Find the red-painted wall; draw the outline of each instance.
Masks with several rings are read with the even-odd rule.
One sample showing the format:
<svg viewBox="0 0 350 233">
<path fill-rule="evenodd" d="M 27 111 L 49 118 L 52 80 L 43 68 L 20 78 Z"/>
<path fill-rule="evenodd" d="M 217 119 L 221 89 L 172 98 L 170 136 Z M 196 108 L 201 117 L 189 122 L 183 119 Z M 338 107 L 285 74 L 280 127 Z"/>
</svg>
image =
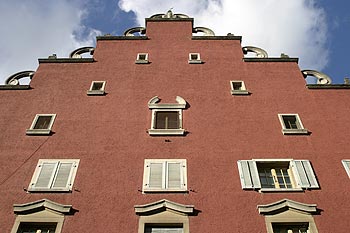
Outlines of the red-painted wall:
<svg viewBox="0 0 350 233">
<path fill-rule="evenodd" d="M 130 39 L 98 40 L 93 63 L 41 63 L 32 81 L 30 90 L 0 90 L 0 115 L 0 222 L 1 232 L 10 232 L 16 217 L 13 211 L 13 204 L 22 204 L 46 198 L 62 204 L 70 204 L 78 211 L 74 215 L 65 217 L 62 233 L 77 232 L 137 232 L 139 218 L 134 211 L 134 206 L 165 199 L 183 204 L 190 204 L 200 211 L 199 215 L 190 217 L 190 233 L 235 232 L 266 232 L 264 216 L 258 214 L 257 205 L 268 204 L 286 198 L 303 203 L 316 204 L 321 213 L 313 216 L 319 233 L 347 233 L 350 229 L 348 204 L 350 181 L 341 163 L 341 159 L 350 159 L 350 146 L 348 142 L 350 125 L 348 115 L 350 108 L 350 89 L 308 89 L 296 62 L 244 62 L 240 40 L 227 37 L 200 39 L 192 39 L 192 20 L 148 20 L 147 25 L 147 40 Z M 302 192 L 264 193 L 242 190 L 236 160 L 253 159 L 286 158 L 310 160 L 321 188 Z M 144 159 L 162 159 L 166 158 L 187 159 L 188 188 L 192 190 L 187 194 L 141 194 Z M 27 188 L 39 159 L 58 159 L 81 159 L 72 193 L 26 193 Z M 175 96 L 182 96 L 190 106 L 183 111 L 183 126 L 188 135 L 175 137 L 168 136 L 152 137 L 146 132 L 151 126 L 151 113 L 146 102 L 156 95 L 165 103 L 175 103 Z M 27 136 L 25 132 L 30 126 L 34 117 L 38 113 L 57 113 L 53 128 L 54 135 L 49 136 Z M 311 131 L 310 135 L 286 136 L 282 134 L 277 113 L 298 113 L 305 128 Z M 106 80 L 106 96 L 86 96 L 92 80 Z M 243 80 L 251 95 L 243 96 L 232 96 L 230 90 L 230 80 Z M 136 53 L 149 53 L 150 64 L 135 64 Z M 199 53 L 204 64 L 188 64 L 188 56 L 190 52 Z"/>
</svg>

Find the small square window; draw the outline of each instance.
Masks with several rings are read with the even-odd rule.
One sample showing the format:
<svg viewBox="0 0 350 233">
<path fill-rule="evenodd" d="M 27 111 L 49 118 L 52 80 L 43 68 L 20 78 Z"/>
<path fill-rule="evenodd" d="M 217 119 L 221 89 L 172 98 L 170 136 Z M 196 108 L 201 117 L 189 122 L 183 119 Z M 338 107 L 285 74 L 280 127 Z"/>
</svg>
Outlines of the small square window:
<svg viewBox="0 0 350 233">
<path fill-rule="evenodd" d="M 105 93 L 105 89 L 106 81 L 92 81 L 90 88 L 87 92 L 87 95 L 104 95 Z"/>
<path fill-rule="evenodd" d="M 145 162 L 143 184 L 143 192 L 182 192 L 187 191 L 187 184 L 186 159 L 146 159 Z"/>
<path fill-rule="evenodd" d="M 60 160 L 44 159 L 40 159 L 34 173 L 30 184 L 27 190 L 32 192 L 37 191 L 71 191 L 77 170 L 79 162 L 79 160 L 72 160 L 66 159 Z"/>
<path fill-rule="evenodd" d="M 179 134 L 180 135 L 184 134 L 184 130 L 182 128 L 182 112 L 181 108 L 180 110 L 174 109 L 176 110 L 168 109 L 153 109 L 152 112 L 152 122 L 151 129 L 149 129 L 149 134 L 158 135 L 156 134 L 163 135 L 175 135 Z"/>
<path fill-rule="evenodd" d="M 26 130 L 26 134 L 29 135 L 49 135 L 51 132 L 51 130 L 56 114 L 36 114 L 35 118 L 34 119 L 30 128 Z"/>
<path fill-rule="evenodd" d="M 138 64 L 145 64 L 149 63 L 148 57 L 148 53 L 138 53 L 137 56 L 135 63 Z"/>
<path fill-rule="evenodd" d="M 307 134 L 309 133 L 307 129 L 304 128 L 298 114 L 278 114 L 279 119 L 282 126 L 282 133 L 286 135 L 289 134 Z"/>
<path fill-rule="evenodd" d="M 18 229 L 17 233 L 39 233 L 37 232 L 44 233 L 55 233 L 56 231 L 56 229 L 57 223 L 52 223 L 38 222 L 31 222 L 25 223 L 27 222 L 21 222 Z"/>
<path fill-rule="evenodd" d="M 342 163 L 350 179 L 350 160 L 342 160 Z"/>
<path fill-rule="evenodd" d="M 200 58 L 200 54 L 198 53 L 189 53 L 189 58 L 188 63 L 191 64 L 198 64 L 202 63 L 201 59 Z"/>
<path fill-rule="evenodd" d="M 246 88 L 244 82 L 239 80 L 238 81 L 234 80 L 236 81 L 230 81 L 231 87 L 231 94 L 234 95 L 246 95 L 250 93 L 246 90 Z"/>
<path fill-rule="evenodd" d="M 300 191 L 303 189 L 319 188 L 317 180 L 309 160 L 287 160 L 289 159 L 274 160 L 264 159 L 266 160 L 238 160 L 238 167 L 240 175 L 242 187 L 244 189 L 253 189 L 263 191 Z"/>
<path fill-rule="evenodd" d="M 272 225 L 273 233 L 309 233 L 309 224 L 307 223 L 272 223 Z"/>
</svg>

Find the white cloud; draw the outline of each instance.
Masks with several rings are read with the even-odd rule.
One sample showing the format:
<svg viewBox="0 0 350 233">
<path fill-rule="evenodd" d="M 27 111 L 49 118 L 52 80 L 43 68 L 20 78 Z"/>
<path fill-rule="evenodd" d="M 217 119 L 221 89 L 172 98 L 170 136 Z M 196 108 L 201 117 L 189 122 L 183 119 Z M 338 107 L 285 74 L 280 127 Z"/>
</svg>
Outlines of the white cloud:
<svg viewBox="0 0 350 233">
<path fill-rule="evenodd" d="M 136 20 L 139 25 L 144 25 L 144 19 L 156 13 L 164 13 L 169 9 L 173 7 L 173 12 L 186 14 L 195 19 L 195 26 L 202 26 L 210 28 L 218 35 L 225 35 L 230 32 L 231 33 L 242 36 L 242 45 L 250 45 L 260 47 L 266 50 L 270 57 L 279 56 L 282 52 L 292 57 L 300 57 L 300 68 L 321 70 L 325 67 L 328 61 L 329 52 L 326 47 L 327 35 L 327 27 L 325 14 L 324 10 L 317 7 L 313 0 L 267 0 L 263 1 L 259 0 L 200 0 L 196 1 L 178 0 L 176 2 L 167 0 L 119 0 L 119 7 L 126 12 L 133 11 L 136 15 Z"/>
<path fill-rule="evenodd" d="M 71 51 L 79 47 L 85 46 L 94 45 L 95 41 L 95 36 L 101 32 L 83 26 L 82 21 L 86 12 L 79 1 L 32 1 L 13 0 L 9 1 L 0 1 L 0 20 L 2 23 L 0 27 L 1 34 L 0 41 L 0 84 L 3 84 L 6 78 L 10 75 L 23 70 L 36 70 L 38 65 L 37 58 L 45 58 L 54 53 L 61 57 L 67 57 Z"/>
</svg>

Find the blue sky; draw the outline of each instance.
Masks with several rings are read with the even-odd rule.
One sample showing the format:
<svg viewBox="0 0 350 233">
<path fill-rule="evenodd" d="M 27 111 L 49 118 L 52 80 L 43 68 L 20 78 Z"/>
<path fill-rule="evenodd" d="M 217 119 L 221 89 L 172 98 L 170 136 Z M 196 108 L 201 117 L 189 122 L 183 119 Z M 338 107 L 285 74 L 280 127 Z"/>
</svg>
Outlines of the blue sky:
<svg viewBox="0 0 350 233">
<path fill-rule="evenodd" d="M 77 48 L 84 46 L 95 46 L 95 36 L 105 34 L 120 35 L 128 28 L 138 26 L 144 26 L 144 18 L 157 13 L 164 13 L 172 7 L 174 13 L 184 13 L 195 19 L 194 25 L 211 28 L 218 35 L 225 35 L 229 32 L 243 37 L 242 46 L 250 45 L 260 47 L 266 50 L 270 57 L 278 57 L 282 52 L 294 57 L 299 57 L 299 64 L 301 69 L 313 69 L 321 71 L 330 76 L 334 83 L 343 83 L 343 79 L 350 76 L 349 61 L 350 48 L 349 44 L 350 38 L 350 1 L 344 0 L 233 0 L 198 0 L 194 1 L 182 0 L 49 0 L 0 0 L 0 28 L 2 32 L 0 39 L 0 85 L 11 74 L 24 70 L 36 70 L 38 63 L 37 58 L 45 58 L 54 53 L 61 57 L 67 57 L 70 52 Z"/>
</svg>

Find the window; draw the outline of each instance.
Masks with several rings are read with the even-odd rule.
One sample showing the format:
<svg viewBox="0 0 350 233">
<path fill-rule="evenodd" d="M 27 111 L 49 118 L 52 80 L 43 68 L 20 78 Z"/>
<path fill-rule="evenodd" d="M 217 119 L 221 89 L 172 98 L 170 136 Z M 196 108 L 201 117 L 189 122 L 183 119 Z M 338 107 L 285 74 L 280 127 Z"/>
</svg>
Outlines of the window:
<svg viewBox="0 0 350 233">
<path fill-rule="evenodd" d="M 31 222 L 33 223 L 20 223 L 17 233 L 53 233 L 55 232 L 57 223 L 35 223 Z"/>
<path fill-rule="evenodd" d="M 34 119 L 30 128 L 26 130 L 26 134 L 29 135 L 49 135 L 51 132 L 51 130 L 56 114 L 36 114 L 35 118 Z"/>
<path fill-rule="evenodd" d="M 245 189 L 251 189 L 263 191 L 300 191 L 303 189 L 319 188 L 319 186 L 311 165 L 310 161 L 306 160 L 290 160 L 286 159 L 282 160 L 269 160 L 238 160 L 238 166 L 242 188 Z"/>
<path fill-rule="evenodd" d="M 105 93 L 105 87 L 106 81 L 92 81 L 90 88 L 87 92 L 87 95 L 104 95 Z"/>
<path fill-rule="evenodd" d="M 137 56 L 135 63 L 138 64 L 145 64 L 149 63 L 148 57 L 148 53 L 138 53 Z"/>
<path fill-rule="evenodd" d="M 194 214 L 195 210 L 193 205 L 185 205 L 177 203 L 164 199 L 155 202 L 143 205 L 134 205 L 135 213 L 139 216 L 139 226 L 138 233 L 189 233 L 189 216 Z"/>
<path fill-rule="evenodd" d="M 342 160 L 343 165 L 350 179 L 350 160 Z"/>
<path fill-rule="evenodd" d="M 272 223 L 273 233 L 308 233 L 309 231 L 308 223 Z"/>
<path fill-rule="evenodd" d="M 316 233 L 318 232 L 312 215 L 317 214 L 318 210 L 315 204 L 306 204 L 294 201 L 288 199 L 284 199 L 279 201 L 265 205 L 258 205 L 258 210 L 260 214 L 265 216 L 265 221 L 266 225 L 267 233 Z"/>
<path fill-rule="evenodd" d="M 37 191 L 71 191 L 76 173 L 78 168 L 79 160 L 78 159 L 72 160 L 67 159 L 57 160 L 52 160 L 40 159 L 37 166 L 28 189 L 28 190 L 32 192 Z"/>
<path fill-rule="evenodd" d="M 246 95 L 250 93 L 246 90 L 246 89 L 245 85 L 243 81 L 230 81 L 231 87 L 231 94 L 234 95 Z"/>
<path fill-rule="evenodd" d="M 282 126 L 282 133 L 286 135 L 287 134 L 307 134 L 309 133 L 307 129 L 304 128 L 298 114 L 278 114 L 279 119 Z"/>
<path fill-rule="evenodd" d="M 152 109 L 152 117 L 151 128 L 147 131 L 151 135 L 184 135 L 185 131 L 182 126 L 182 111 L 186 106 L 186 102 L 182 97 L 176 96 L 177 104 L 159 104 L 157 103 L 159 100 L 157 96 L 151 99 L 148 104 L 149 108 Z"/>
<path fill-rule="evenodd" d="M 200 58 L 200 54 L 198 53 L 189 53 L 189 58 L 188 63 L 191 64 L 201 64 L 202 62 Z"/>
<path fill-rule="evenodd" d="M 143 188 L 143 192 L 187 192 L 187 176 L 186 159 L 146 159 L 145 162 L 144 167 Z"/>
<path fill-rule="evenodd" d="M 183 229 L 182 224 L 178 225 L 180 224 L 168 225 L 166 224 L 162 226 L 163 225 L 146 224 L 145 227 L 145 233 L 183 233 Z"/>
<path fill-rule="evenodd" d="M 65 216 L 68 214 L 72 214 L 72 205 L 64 205 L 57 203 L 51 201 L 47 199 L 43 199 L 36 201 L 32 202 L 23 204 L 14 204 L 14 212 L 16 215 L 16 219 L 13 227 L 10 233 L 59 233 L 61 232 Z"/>
</svg>

